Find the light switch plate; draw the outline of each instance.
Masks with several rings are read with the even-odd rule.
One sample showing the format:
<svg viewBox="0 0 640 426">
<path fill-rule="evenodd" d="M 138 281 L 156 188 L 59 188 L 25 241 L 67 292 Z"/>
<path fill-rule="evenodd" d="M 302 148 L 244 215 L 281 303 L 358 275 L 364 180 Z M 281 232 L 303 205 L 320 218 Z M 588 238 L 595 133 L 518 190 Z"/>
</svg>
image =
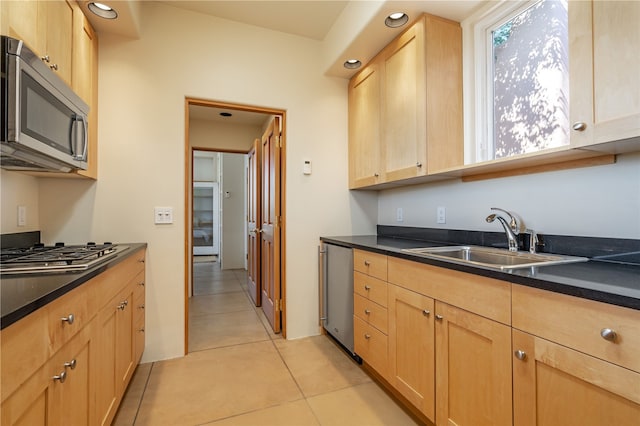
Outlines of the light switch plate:
<svg viewBox="0 0 640 426">
<path fill-rule="evenodd" d="M 173 207 L 154 207 L 154 224 L 173 224 Z"/>
<path fill-rule="evenodd" d="M 437 223 L 440 224 L 445 224 L 446 222 L 446 208 L 443 206 L 438 206 L 437 209 Z"/>
</svg>

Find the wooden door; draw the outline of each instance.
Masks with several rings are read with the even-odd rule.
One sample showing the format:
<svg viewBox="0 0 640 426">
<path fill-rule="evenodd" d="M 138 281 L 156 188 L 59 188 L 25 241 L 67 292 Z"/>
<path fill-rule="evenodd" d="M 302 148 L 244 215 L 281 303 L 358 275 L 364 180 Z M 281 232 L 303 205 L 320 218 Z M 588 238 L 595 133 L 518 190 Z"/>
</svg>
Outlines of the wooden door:
<svg viewBox="0 0 640 426">
<path fill-rule="evenodd" d="M 436 301 L 436 411 L 436 425 L 479 426 L 489 426 L 512 425 L 511 331 L 510 327 L 450 305 Z"/>
<path fill-rule="evenodd" d="M 252 148 L 248 154 L 248 191 L 247 209 L 248 219 L 248 242 L 247 246 L 248 254 L 248 272 L 247 274 L 248 292 L 256 307 L 261 305 L 261 270 L 260 266 L 261 262 L 260 250 L 261 246 L 260 230 L 261 190 L 261 159 L 260 155 L 262 146 L 260 139 L 256 139 Z"/>
<path fill-rule="evenodd" d="M 262 308 L 275 333 L 280 332 L 281 328 L 280 245 L 281 208 L 280 203 L 280 160 L 281 118 L 275 116 L 262 136 L 261 145 L 262 204 L 261 212 L 262 216 L 261 234 L 261 298 Z"/>
<path fill-rule="evenodd" d="M 607 425 L 626 426 L 637 425 L 640 418 L 640 374 L 633 371 L 571 349 L 518 330 L 513 329 L 513 382 L 514 426 L 550 426 L 554 425 L 573 426 L 596 426 Z"/>
<path fill-rule="evenodd" d="M 389 299 L 388 303 L 389 323 L 389 348 L 390 374 L 392 383 L 400 393 L 404 396 L 428 418 L 433 422 L 435 418 L 435 373 L 434 300 L 420 294 L 389 284 L 388 289 Z"/>
</svg>

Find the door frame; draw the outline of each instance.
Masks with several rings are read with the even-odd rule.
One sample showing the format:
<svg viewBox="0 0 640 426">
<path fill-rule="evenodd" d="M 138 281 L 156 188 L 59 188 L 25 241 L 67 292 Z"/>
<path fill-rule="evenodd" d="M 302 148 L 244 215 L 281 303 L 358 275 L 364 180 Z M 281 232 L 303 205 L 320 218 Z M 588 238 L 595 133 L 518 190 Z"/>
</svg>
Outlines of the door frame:
<svg viewBox="0 0 640 426">
<path fill-rule="evenodd" d="M 209 107 L 222 108 L 231 110 L 260 113 L 280 116 L 282 121 L 282 132 L 280 146 L 280 173 L 281 177 L 280 194 L 280 207 L 282 222 L 281 226 L 280 265 L 281 271 L 280 275 L 281 301 L 282 306 L 281 315 L 281 335 L 286 339 L 286 247 L 286 114 L 286 110 L 266 107 L 217 101 L 190 97 L 185 97 L 185 113 L 184 168 L 185 172 L 184 181 L 184 236 L 184 297 L 184 354 L 188 354 L 189 318 L 189 295 L 193 280 L 192 262 L 191 211 L 192 206 L 191 193 L 191 187 L 193 183 L 192 164 L 192 150 L 215 150 L 215 148 L 192 147 L 189 142 L 189 105 Z"/>
</svg>

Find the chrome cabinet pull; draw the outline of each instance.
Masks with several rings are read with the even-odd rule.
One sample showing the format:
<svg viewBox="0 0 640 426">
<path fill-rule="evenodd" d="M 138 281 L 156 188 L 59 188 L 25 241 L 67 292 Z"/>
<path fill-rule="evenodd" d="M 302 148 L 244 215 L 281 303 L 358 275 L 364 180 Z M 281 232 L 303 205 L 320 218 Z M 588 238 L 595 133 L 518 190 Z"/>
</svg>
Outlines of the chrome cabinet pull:
<svg viewBox="0 0 640 426">
<path fill-rule="evenodd" d="M 603 328 L 600 332 L 601 337 L 606 340 L 608 341 L 615 342 L 616 338 L 617 338 L 617 334 L 614 330 L 607 328 Z"/>
<path fill-rule="evenodd" d="M 441 321 L 443 320 L 443 316 L 442 316 L 438 314 L 435 315 L 436 320 Z"/>
<path fill-rule="evenodd" d="M 368 309 L 364 309 L 364 313 L 367 315 L 371 315 L 370 314 L 371 311 Z"/>
<path fill-rule="evenodd" d="M 145 263 L 145 259 L 141 259 L 137 261 L 140 263 Z"/>
<path fill-rule="evenodd" d="M 417 168 L 421 168 L 422 167 L 422 163 L 421 162 L 417 162 L 416 165 Z"/>
<path fill-rule="evenodd" d="M 428 316 L 430 315 L 430 311 L 425 309 L 425 310 L 422 311 L 422 313 L 424 316 Z"/>
<path fill-rule="evenodd" d="M 370 266 L 370 262 L 367 260 L 365 260 L 364 263 L 365 266 Z"/>
<path fill-rule="evenodd" d="M 143 327 L 137 330 L 140 332 L 144 332 L 143 333 L 145 332 L 145 328 Z"/>
<path fill-rule="evenodd" d="M 368 334 L 364 334 L 365 339 L 367 339 L 367 340 L 371 338 L 371 335 Z"/>
<path fill-rule="evenodd" d="M 70 325 L 74 323 L 75 318 L 73 314 L 70 314 L 66 317 L 62 317 L 61 320 L 63 322 L 65 322 L 69 324 Z"/>
<path fill-rule="evenodd" d="M 141 305 L 140 306 L 139 304 L 138 309 L 145 309 L 145 305 L 143 304 Z"/>
<path fill-rule="evenodd" d="M 527 356 L 525 352 L 521 350 L 516 350 L 514 353 L 515 357 L 520 360 L 522 361 L 526 360 Z"/>
<path fill-rule="evenodd" d="M 56 70 L 57 72 L 58 68 L 58 65 L 56 64 L 52 64 L 51 66 L 50 64 L 50 68 L 53 70 Z"/>
<path fill-rule="evenodd" d="M 53 380 L 56 381 L 56 380 L 60 382 L 60 383 L 64 383 L 66 379 L 67 374 L 66 371 L 62 371 L 59 375 L 53 376 Z"/>
<path fill-rule="evenodd" d="M 585 122 L 579 122 L 575 122 L 572 126 L 572 129 L 576 131 L 582 131 L 586 130 L 587 126 Z"/>
<path fill-rule="evenodd" d="M 364 287 L 365 290 L 368 291 L 372 288 L 370 286 L 365 284 Z"/>
<path fill-rule="evenodd" d="M 374 177 L 377 177 L 375 178 L 379 177 L 379 174 L 378 173 L 374 173 Z"/>
<path fill-rule="evenodd" d="M 139 286 L 143 286 L 144 287 L 145 286 L 145 282 L 143 281 L 142 281 L 138 283 Z"/>
<path fill-rule="evenodd" d="M 40 59 L 45 62 L 50 62 L 50 58 L 49 55 L 44 55 L 46 56 L 42 56 Z"/>
<path fill-rule="evenodd" d="M 69 362 L 65 362 L 64 365 L 65 369 L 68 368 L 69 368 L 72 370 L 74 370 L 75 369 L 77 365 L 77 360 L 75 359 L 73 359 Z"/>
</svg>

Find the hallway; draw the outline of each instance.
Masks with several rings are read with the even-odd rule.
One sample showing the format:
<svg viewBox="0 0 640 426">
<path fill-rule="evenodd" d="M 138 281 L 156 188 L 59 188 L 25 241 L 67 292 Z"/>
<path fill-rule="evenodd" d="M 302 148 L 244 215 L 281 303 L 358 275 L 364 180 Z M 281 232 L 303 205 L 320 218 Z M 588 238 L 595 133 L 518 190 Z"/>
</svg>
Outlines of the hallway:
<svg viewBox="0 0 640 426">
<path fill-rule="evenodd" d="M 411 425 L 416 424 L 400 407 L 327 337 L 319 336 L 287 341 L 272 332 L 261 310 L 253 306 L 246 291 L 246 270 L 221 270 L 217 262 L 194 263 L 194 297 L 190 299 L 189 356 L 139 365 L 114 421 L 113 425 L 297 425 Z"/>
</svg>

